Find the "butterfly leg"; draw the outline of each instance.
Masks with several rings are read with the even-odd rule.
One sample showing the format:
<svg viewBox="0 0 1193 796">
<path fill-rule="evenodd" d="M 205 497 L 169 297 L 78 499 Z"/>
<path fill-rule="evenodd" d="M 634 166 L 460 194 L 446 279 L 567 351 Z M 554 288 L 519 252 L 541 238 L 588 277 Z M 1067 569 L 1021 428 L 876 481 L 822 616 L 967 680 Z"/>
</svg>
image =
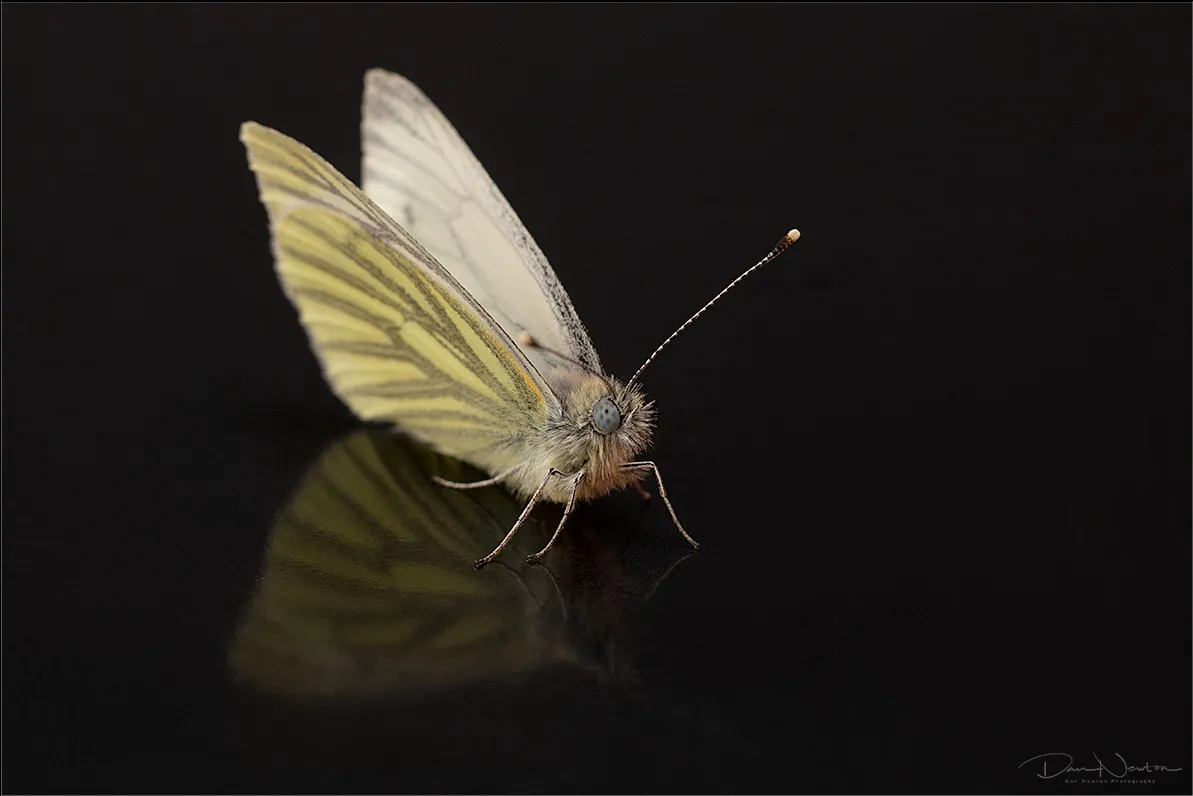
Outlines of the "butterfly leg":
<svg viewBox="0 0 1193 796">
<path fill-rule="evenodd" d="M 524 522 L 532 509 L 537 503 L 548 482 L 552 477 L 565 475 L 561 472 L 552 467 L 548 473 L 534 493 L 507 535 L 493 551 L 485 557 L 474 562 L 475 569 L 480 569 L 496 558 L 507 545 Z"/>
<path fill-rule="evenodd" d="M 696 555 L 696 550 L 689 550 L 674 561 L 654 582 L 654 583 L 646 593 L 643 602 L 647 602 L 652 599 L 659 588 L 670 576 L 682 562 L 686 560 L 690 557 Z"/>
<path fill-rule="evenodd" d="M 556 577 L 549 566 L 536 559 L 532 563 L 542 570 L 546 573 L 556 595 L 562 617 L 566 621 L 568 617 L 567 603 L 560 588 Z M 541 610 L 543 603 L 538 603 Z"/>
<path fill-rule="evenodd" d="M 566 602 L 554 574 L 548 565 L 536 561 L 535 564 L 546 573 L 550 582 L 559 605 L 562 617 L 566 620 L 568 615 Z M 525 591 L 528 597 L 535 602 L 539 609 L 543 609 L 545 601 L 540 601 L 535 593 L 529 587 L 522 573 L 501 561 L 495 561 L 496 565 L 505 569 L 516 579 Z"/>
<path fill-rule="evenodd" d="M 699 549 L 699 545 L 685 530 L 679 520 L 668 497 L 659 471 L 656 464 L 650 461 L 645 461 L 641 462 L 633 462 L 622 466 L 627 469 L 649 468 L 654 472 L 659 489 L 660 494 L 677 528 L 685 540 L 695 549 Z"/>
<path fill-rule="evenodd" d="M 584 476 L 584 472 L 582 469 L 574 478 L 570 497 L 560 521 L 553 535 L 545 547 L 537 553 L 527 557 L 527 563 L 535 563 L 540 559 L 553 547 L 563 528 L 575 505 L 578 487 Z"/>
<path fill-rule="evenodd" d="M 505 474 L 474 482 L 460 482 L 450 481 L 435 475 L 431 476 L 432 480 L 440 486 L 456 489 L 471 489 L 484 487 L 499 484 Z"/>
</svg>

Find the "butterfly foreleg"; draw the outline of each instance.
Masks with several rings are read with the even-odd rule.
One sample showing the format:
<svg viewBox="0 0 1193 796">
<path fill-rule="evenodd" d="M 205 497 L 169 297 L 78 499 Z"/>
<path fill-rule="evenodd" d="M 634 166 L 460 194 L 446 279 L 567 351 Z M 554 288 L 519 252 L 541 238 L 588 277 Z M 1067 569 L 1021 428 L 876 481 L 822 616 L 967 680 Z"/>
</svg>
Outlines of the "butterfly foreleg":
<svg viewBox="0 0 1193 796">
<path fill-rule="evenodd" d="M 545 547 L 537 553 L 527 557 L 527 563 L 535 563 L 545 555 L 554 545 L 574 507 L 577 495 L 578 487 L 585 474 L 582 470 L 575 475 L 570 496 L 560 521 L 553 535 Z"/>
<path fill-rule="evenodd" d="M 499 483 L 509 473 L 507 472 L 484 480 L 473 482 L 458 482 L 447 480 L 435 475 L 431 476 L 432 480 L 440 486 L 456 489 L 472 489 L 495 485 Z"/>
<path fill-rule="evenodd" d="M 655 463 L 651 461 L 642 461 L 640 462 L 633 462 L 623 465 L 623 469 L 650 469 L 654 472 L 661 496 L 672 518 L 675 525 L 685 540 L 695 549 L 699 549 L 699 545 L 686 531 L 679 520 L 667 495 L 660 472 Z"/>
<path fill-rule="evenodd" d="M 551 468 L 531 497 L 527 504 L 510 530 L 505 537 L 493 551 L 485 557 L 474 562 L 475 568 L 480 569 L 496 558 L 507 545 L 524 522 L 533 508 L 537 503 L 543 491 L 552 477 L 565 475 L 561 471 Z"/>
</svg>

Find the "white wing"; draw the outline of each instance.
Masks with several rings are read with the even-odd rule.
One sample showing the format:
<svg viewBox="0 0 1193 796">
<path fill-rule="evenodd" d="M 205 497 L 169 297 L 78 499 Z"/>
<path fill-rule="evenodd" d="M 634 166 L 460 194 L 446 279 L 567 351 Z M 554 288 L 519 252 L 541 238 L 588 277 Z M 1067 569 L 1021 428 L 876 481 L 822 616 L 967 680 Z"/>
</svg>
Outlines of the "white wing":
<svg viewBox="0 0 1193 796">
<path fill-rule="evenodd" d="M 596 351 L 567 294 L 547 260 L 496 185 L 447 119 L 413 83 L 398 75 L 374 68 L 366 73 L 362 128 L 363 150 L 362 186 L 366 194 L 418 240 L 516 341 L 520 342 L 521 333 L 530 333 L 540 344 L 568 355 L 598 372 L 603 372 Z M 557 359 L 529 346 L 520 347 L 544 371 L 560 364 Z"/>
</svg>

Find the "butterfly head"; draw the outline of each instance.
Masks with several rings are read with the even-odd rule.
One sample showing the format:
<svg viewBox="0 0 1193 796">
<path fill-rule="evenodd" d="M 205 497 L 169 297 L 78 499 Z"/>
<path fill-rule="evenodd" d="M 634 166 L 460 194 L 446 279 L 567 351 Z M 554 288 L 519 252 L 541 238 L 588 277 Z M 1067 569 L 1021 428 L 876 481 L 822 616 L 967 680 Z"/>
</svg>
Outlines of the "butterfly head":
<svg viewBox="0 0 1193 796">
<path fill-rule="evenodd" d="M 650 444 L 654 422 L 654 407 L 636 386 L 627 386 L 610 377 L 576 369 L 553 372 L 553 386 L 562 399 L 563 421 L 556 426 L 556 449 L 569 452 L 556 466 L 567 473 L 583 468 L 595 476 L 594 470 L 613 470 L 630 461 Z"/>
<path fill-rule="evenodd" d="M 627 387 L 611 377 L 605 377 L 598 381 L 590 382 L 583 403 L 586 410 L 584 426 L 591 437 L 594 444 L 602 448 L 614 449 L 631 458 L 649 444 L 653 428 L 654 416 L 653 403 L 647 400 L 636 386 Z"/>
</svg>

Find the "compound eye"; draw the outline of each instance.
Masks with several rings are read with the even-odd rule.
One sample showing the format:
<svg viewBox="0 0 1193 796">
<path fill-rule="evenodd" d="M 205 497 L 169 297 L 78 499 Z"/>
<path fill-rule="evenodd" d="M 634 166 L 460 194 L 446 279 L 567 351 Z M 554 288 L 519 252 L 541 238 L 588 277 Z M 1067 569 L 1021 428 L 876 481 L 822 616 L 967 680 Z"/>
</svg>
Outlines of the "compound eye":
<svg viewBox="0 0 1193 796">
<path fill-rule="evenodd" d="M 593 424 L 597 431 L 603 435 L 611 434 L 621 426 L 621 414 L 614 402 L 606 396 L 595 403 L 593 410 Z"/>
</svg>

